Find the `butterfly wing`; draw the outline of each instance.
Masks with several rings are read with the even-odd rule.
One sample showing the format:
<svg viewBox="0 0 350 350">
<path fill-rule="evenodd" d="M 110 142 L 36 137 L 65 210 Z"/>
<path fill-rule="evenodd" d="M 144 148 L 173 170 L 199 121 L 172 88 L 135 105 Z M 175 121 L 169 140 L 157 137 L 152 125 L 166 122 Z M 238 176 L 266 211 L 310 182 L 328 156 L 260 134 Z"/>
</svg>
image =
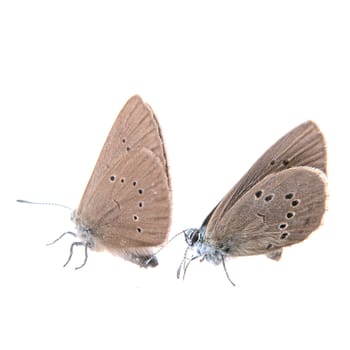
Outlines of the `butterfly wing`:
<svg viewBox="0 0 350 350">
<path fill-rule="evenodd" d="M 309 167 L 297 167 L 284 170 L 274 174 L 270 174 L 246 192 L 224 215 L 216 229 L 220 234 L 220 240 L 208 236 L 206 240 L 212 245 L 231 256 L 266 254 L 276 255 L 281 248 L 303 241 L 312 232 L 320 226 L 326 207 L 326 176 L 322 171 Z"/>
<path fill-rule="evenodd" d="M 105 173 L 115 165 L 115 161 L 123 154 L 128 154 L 130 151 L 141 147 L 149 149 L 160 160 L 168 179 L 168 187 L 170 191 L 170 182 L 169 178 L 166 154 L 163 140 L 160 128 L 157 120 L 150 106 L 144 103 L 140 96 L 135 95 L 128 100 L 116 119 L 101 151 L 97 162 L 83 196 L 81 200 L 81 204 L 89 200 L 92 192 L 94 192 L 98 183 Z"/>
<path fill-rule="evenodd" d="M 223 217 L 243 195 L 249 191 L 254 186 L 268 175 L 277 173 L 293 167 L 304 166 L 313 167 L 320 170 L 326 174 L 327 163 L 326 148 L 324 137 L 316 124 L 311 121 L 307 121 L 292 130 L 279 140 L 262 155 L 236 185 L 231 189 L 217 206 L 210 216 L 205 221 L 207 223 L 206 235 L 209 239 L 220 240 L 222 234 L 217 226 L 220 224 Z"/>
<path fill-rule="evenodd" d="M 138 148 L 120 156 L 114 164 L 100 179 L 96 187 L 96 191 L 92 192 L 88 200 L 78 209 L 75 220 L 81 225 L 90 229 L 91 235 L 96 242 L 97 247 L 102 247 L 126 258 L 133 256 L 149 256 L 152 251 L 151 248 L 160 245 L 166 240 L 170 224 L 171 201 L 168 189 L 168 179 L 164 170 L 164 164 L 153 152 L 145 148 Z"/>
</svg>

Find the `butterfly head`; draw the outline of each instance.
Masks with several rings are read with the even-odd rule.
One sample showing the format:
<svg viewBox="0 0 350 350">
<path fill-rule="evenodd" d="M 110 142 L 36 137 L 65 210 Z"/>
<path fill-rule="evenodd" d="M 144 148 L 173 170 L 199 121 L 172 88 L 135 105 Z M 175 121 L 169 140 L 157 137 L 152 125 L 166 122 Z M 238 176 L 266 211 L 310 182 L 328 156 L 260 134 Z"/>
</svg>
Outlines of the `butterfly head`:
<svg viewBox="0 0 350 350">
<path fill-rule="evenodd" d="M 75 210 L 74 210 L 71 215 L 71 219 L 76 226 L 76 231 L 77 229 L 76 235 L 81 241 L 82 243 L 91 249 L 98 250 L 96 246 L 96 243 L 92 235 L 91 230 L 89 227 L 84 224 L 82 219 L 81 217 L 77 215 L 77 211 Z"/>
<path fill-rule="evenodd" d="M 185 239 L 189 247 L 194 247 L 202 241 L 202 237 L 201 233 L 199 229 L 192 228 L 184 231 Z"/>
<path fill-rule="evenodd" d="M 206 260 L 216 265 L 222 263 L 222 259 L 225 254 L 221 249 L 218 249 L 210 244 L 209 242 L 205 240 L 206 226 L 203 226 L 199 229 L 192 228 L 184 231 L 185 239 L 188 246 L 185 256 L 189 250 L 195 250 L 196 252 L 195 258 L 203 257 Z"/>
</svg>

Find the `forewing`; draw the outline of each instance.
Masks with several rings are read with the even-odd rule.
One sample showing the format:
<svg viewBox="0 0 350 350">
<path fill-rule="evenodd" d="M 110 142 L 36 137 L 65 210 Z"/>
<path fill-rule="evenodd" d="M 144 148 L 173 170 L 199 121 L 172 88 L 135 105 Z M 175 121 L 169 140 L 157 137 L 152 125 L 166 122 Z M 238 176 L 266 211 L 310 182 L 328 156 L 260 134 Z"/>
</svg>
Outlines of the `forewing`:
<svg viewBox="0 0 350 350">
<path fill-rule="evenodd" d="M 324 137 L 316 124 L 311 121 L 307 121 L 292 130 L 279 140 L 262 155 L 236 185 L 230 190 L 212 213 L 206 230 L 208 235 L 216 234 L 217 230 L 216 226 L 219 224 L 223 217 L 242 196 L 260 181 L 270 174 L 274 174 L 293 167 L 302 166 L 307 166 L 317 168 L 326 174 L 327 164 L 326 147 Z"/>
<path fill-rule="evenodd" d="M 318 169 L 307 167 L 297 167 L 284 170 L 275 174 L 270 174 L 248 191 L 227 211 L 216 227 L 216 231 L 206 238 L 211 244 L 224 251 L 229 255 L 235 256 L 265 254 L 302 241 L 312 232 L 320 226 L 326 207 L 326 175 Z"/>
<path fill-rule="evenodd" d="M 95 191 L 97 184 L 100 180 L 109 170 L 115 166 L 116 159 L 120 158 L 122 154 L 127 154 L 131 151 L 140 148 L 145 148 L 150 150 L 160 160 L 168 179 L 168 186 L 170 190 L 170 183 L 165 148 L 160 128 L 157 120 L 150 106 L 144 103 L 140 97 L 136 95 L 128 100 L 116 119 L 113 125 L 102 149 L 92 174 L 81 201 L 84 202 L 90 199 L 91 193 Z"/>
<path fill-rule="evenodd" d="M 158 157 L 148 149 L 143 148 L 134 150 L 120 156 L 113 166 L 101 178 L 87 202 L 80 206 L 77 213 L 78 221 L 91 230 L 91 234 L 99 244 L 112 251 L 130 250 L 158 246 L 166 240 L 170 224 L 170 216 L 171 207 L 170 192 L 168 188 L 168 178 L 164 170 L 164 166 Z"/>
</svg>

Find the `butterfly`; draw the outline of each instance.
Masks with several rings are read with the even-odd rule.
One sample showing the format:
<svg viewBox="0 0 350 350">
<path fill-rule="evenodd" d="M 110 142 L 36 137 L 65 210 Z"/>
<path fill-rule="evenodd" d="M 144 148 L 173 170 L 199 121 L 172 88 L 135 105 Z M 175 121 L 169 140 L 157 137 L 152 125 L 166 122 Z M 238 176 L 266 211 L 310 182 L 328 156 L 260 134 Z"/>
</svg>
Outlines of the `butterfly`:
<svg viewBox="0 0 350 350">
<path fill-rule="evenodd" d="M 224 197 L 215 207 L 206 218 L 200 228 L 192 228 L 184 231 L 185 239 L 188 246 L 177 274 L 178 278 L 183 270 L 183 277 L 191 260 L 199 258 L 204 259 L 216 265 L 222 264 L 229 280 L 233 284 L 227 273 L 225 262 L 227 258 L 234 257 L 264 254 L 277 261 L 281 258 L 283 248 L 301 242 L 320 226 L 326 208 L 327 190 L 327 161 L 325 141 L 324 137 L 317 125 L 313 121 L 308 121 L 293 129 L 279 140 L 261 156 L 243 177 Z M 189 259 L 187 256 L 189 251 L 195 252 Z"/>
</svg>

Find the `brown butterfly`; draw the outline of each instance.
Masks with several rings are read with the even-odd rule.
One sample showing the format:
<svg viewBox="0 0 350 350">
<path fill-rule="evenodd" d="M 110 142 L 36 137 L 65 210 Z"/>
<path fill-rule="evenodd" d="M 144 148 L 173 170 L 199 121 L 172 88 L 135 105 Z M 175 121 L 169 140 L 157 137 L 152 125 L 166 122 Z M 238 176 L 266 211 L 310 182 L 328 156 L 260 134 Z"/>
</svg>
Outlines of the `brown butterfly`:
<svg viewBox="0 0 350 350">
<path fill-rule="evenodd" d="M 166 154 L 162 134 L 157 120 L 151 108 L 138 96 L 133 96 L 128 101 L 117 118 L 106 140 L 79 206 L 72 216 L 77 228 L 77 236 L 81 239 L 72 245 L 84 245 L 85 249 L 90 248 L 97 250 L 105 249 L 143 267 L 156 266 L 159 261 L 152 255 L 153 248 L 160 245 L 166 240 L 170 225 L 171 209 L 171 187 Z"/>
<path fill-rule="evenodd" d="M 76 226 L 77 232 L 65 232 L 50 245 L 56 242 L 68 233 L 79 239 L 71 245 L 69 258 L 64 266 L 70 261 L 75 246 L 85 246 L 85 259 L 80 268 L 86 264 L 88 247 L 94 250 L 105 250 L 118 255 L 142 267 L 153 267 L 158 265 L 157 259 L 153 254 L 153 249 L 163 243 L 167 238 L 171 217 L 171 187 L 166 154 L 162 134 L 157 120 L 150 106 L 144 103 L 139 96 L 133 96 L 126 103 L 113 125 L 101 152 L 77 210 L 72 212 L 72 219 Z M 17 200 L 21 202 L 32 203 L 27 201 Z"/>
<path fill-rule="evenodd" d="M 280 259 L 284 247 L 301 242 L 320 226 L 326 207 L 327 196 L 326 191 L 327 185 L 326 172 L 327 162 L 325 140 L 320 130 L 314 122 L 308 121 L 289 132 L 263 154 L 235 186 L 231 189 L 206 218 L 199 229 L 193 228 L 184 231 L 188 247 L 178 271 L 178 278 L 183 268 L 184 275 L 190 262 L 195 259 L 201 257 L 215 264 L 223 264 L 226 274 L 225 259 L 232 257 L 265 254 L 270 258 L 276 260 Z M 196 251 L 192 258 L 187 258 L 188 249 Z"/>
</svg>

